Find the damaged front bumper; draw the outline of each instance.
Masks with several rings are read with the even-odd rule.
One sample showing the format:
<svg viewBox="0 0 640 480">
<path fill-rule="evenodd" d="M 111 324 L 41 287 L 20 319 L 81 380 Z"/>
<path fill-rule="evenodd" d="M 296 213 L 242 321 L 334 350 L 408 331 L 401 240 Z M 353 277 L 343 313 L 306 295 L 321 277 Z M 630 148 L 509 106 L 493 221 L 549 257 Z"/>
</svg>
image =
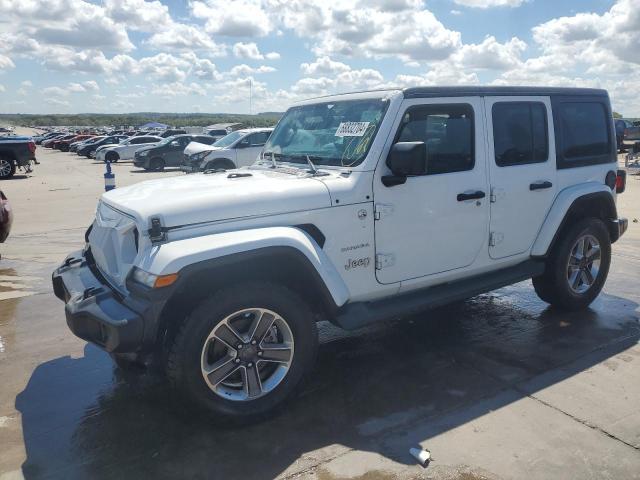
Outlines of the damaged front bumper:
<svg viewBox="0 0 640 480">
<path fill-rule="evenodd" d="M 79 251 L 71 254 L 52 274 L 53 289 L 56 296 L 65 302 L 65 310 L 67 325 L 75 335 L 100 347 L 108 352 L 121 353 L 139 352 L 147 345 L 154 343 L 158 317 L 164 302 L 160 299 L 150 299 L 143 296 L 123 295 L 109 285 L 93 263 L 90 251 Z"/>
</svg>

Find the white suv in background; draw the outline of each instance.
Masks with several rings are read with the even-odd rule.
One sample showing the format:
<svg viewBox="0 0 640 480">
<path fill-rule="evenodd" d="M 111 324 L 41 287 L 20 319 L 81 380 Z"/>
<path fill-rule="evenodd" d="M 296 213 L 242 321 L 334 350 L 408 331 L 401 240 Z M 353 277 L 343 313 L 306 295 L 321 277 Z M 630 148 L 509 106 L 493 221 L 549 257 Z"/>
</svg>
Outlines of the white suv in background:
<svg viewBox="0 0 640 480">
<path fill-rule="evenodd" d="M 316 322 L 324 318 L 347 330 L 421 311 L 529 279 L 541 299 L 561 309 L 585 309 L 600 293 L 610 268 L 611 246 L 626 230 L 627 221 L 617 215 L 616 195 L 625 189 L 625 175 L 618 168 L 610 99 L 606 91 L 592 89 L 496 87 L 427 87 L 337 95 L 300 102 L 287 110 L 264 146 L 263 159 L 248 167 L 146 181 L 103 193 L 83 251 L 73 252 L 53 274 L 54 293 L 65 302 L 67 322 L 72 332 L 110 352 L 120 365 L 140 358 L 160 358 L 171 383 L 200 405 L 222 417 L 247 421 L 264 415 L 288 398 L 315 361 L 318 338 Z"/>
<path fill-rule="evenodd" d="M 188 173 L 207 170 L 224 169 L 233 169 L 253 164 L 258 158 L 273 129 L 274 128 L 250 128 L 235 131 L 230 133 L 211 145 L 206 145 L 193 142 L 188 145 L 184 152 L 184 158 L 181 169 Z"/>
<path fill-rule="evenodd" d="M 101 146 L 96 151 L 95 159 L 98 161 L 118 162 L 120 160 L 132 160 L 137 150 L 145 146 L 154 145 L 162 141 L 163 138 L 156 136 L 134 136 L 122 141 L 121 143 L 117 144 Z"/>
</svg>

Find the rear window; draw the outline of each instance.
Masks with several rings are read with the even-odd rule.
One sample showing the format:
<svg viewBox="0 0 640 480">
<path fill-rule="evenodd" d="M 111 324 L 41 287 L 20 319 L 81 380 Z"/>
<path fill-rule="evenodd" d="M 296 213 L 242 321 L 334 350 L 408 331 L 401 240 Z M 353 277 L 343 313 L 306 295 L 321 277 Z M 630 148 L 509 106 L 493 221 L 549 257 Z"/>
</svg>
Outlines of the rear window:
<svg viewBox="0 0 640 480">
<path fill-rule="evenodd" d="M 588 102 L 563 102 L 559 104 L 559 113 L 561 145 L 561 155 L 559 166 L 563 168 L 602 163 L 607 163 L 616 160 L 612 154 L 611 131 L 612 120 L 605 105 L 599 102 Z"/>
</svg>

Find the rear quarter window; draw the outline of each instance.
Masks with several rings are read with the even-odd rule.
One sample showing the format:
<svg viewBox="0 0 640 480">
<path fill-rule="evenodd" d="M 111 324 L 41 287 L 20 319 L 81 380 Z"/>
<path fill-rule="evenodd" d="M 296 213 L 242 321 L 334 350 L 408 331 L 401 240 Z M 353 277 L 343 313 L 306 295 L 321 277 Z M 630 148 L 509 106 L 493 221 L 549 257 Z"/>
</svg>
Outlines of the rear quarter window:
<svg viewBox="0 0 640 480">
<path fill-rule="evenodd" d="M 589 101 L 577 99 L 556 102 L 554 106 L 554 118 L 556 130 L 557 156 L 558 168 L 570 168 L 605 163 L 615 162 L 616 158 L 612 136 L 613 121 L 609 107 L 602 101 Z"/>
</svg>

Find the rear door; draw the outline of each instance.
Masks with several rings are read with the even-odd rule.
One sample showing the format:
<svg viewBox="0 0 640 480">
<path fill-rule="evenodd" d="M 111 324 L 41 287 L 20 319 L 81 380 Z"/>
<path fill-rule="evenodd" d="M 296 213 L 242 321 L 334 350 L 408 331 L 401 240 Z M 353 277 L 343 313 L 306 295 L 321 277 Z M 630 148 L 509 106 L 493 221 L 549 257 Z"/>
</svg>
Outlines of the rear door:
<svg viewBox="0 0 640 480">
<path fill-rule="evenodd" d="M 495 259 L 528 253 L 547 214 L 555 197 L 557 189 L 556 178 L 555 146 L 553 141 L 553 118 L 549 97 L 485 97 L 485 107 L 489 149 L 488 157 L 491 188 L 490 205 L 490 232 L 489 251 L 490 257 Z"/>
<path fill-rule="evenodd" d="M 191 141 L 193 137 L 187 136 L 179 137 L 171 142 L 168 147 L 168 149 L 164 156 L 165 165 L 170 166 L 178 166 L 182 162 L 183 154 L 185 148 Z"/>
</svg>

